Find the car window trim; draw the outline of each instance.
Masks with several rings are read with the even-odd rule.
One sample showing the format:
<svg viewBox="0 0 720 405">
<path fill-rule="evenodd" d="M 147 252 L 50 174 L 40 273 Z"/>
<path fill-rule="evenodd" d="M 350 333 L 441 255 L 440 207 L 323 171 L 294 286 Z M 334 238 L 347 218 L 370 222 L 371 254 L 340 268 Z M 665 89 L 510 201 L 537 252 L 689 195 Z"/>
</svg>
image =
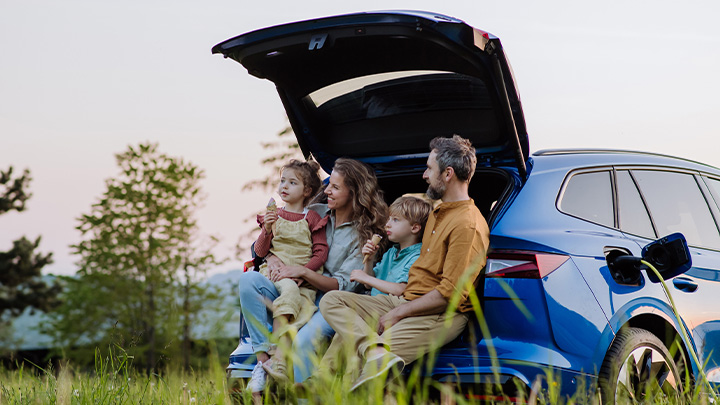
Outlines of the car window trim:
<svg viewBox="0 0 720 405">
<path fill-rule="evenodd" d="M 570 170 L 564 177 L 561 188 L 556 198 L 555 205 L 556 209 L 563 214 L 590 223 L 637 237 L 646 238 L 646 236 L 637 235 L 623 230 L 619 225 L 617 188 L 615 171 L 624 170 L 628 171 L 635 185 L 647 213 L 656 236 L 658 235 L 657 226 L 647 205 L 646 200 L 632 173 L 633 170 L 645 170 L 686 174 L 693 176 L 713 219 L 716 228 L 720 234 L 720 203 L 705 182 L 698 180 L 698 176 L 720 181 L 720 176 L 696 170 L 669 166 L 651 165 L 630 165 L 591 166 Z M 562 210 L 560 205 L 570 179 L 575 175 L 603 171 L 611 171 L 611 181 L 614 223 L 612 227 L 571 214 Z M 689 245 L 690 247 L 720 252 L 720 247 Z M 709 195 L 715 204 L 710 204 Z M 720 200 L 720 194 L 716 197 Z"/>
<path fill-rule="evenodd" d="M 652 213 L 648 208 L 648 204 L 644 195 L 638 183 L 638 182 L 633 173 L 633 170 L 627 169 L 627 171 L 640 197 L 641 201 L 650 220 L 654 235 L 655 239 L 659 237 L 659 233 Z"/>
<path fill-rule="evenodd" d="M 711 179 L 720 182 L 720 178 L 715 176 L 710 175 L 706 173 L 698 172 L 695 177 L 702 192 L 710 209 L 712 215 L 716 225 L 720 233 L 720 205 L 718 205 L 718 201 L 712 190 L 709 186 L 705 180 L 705 178 Z M 713 203 L 709 202 L 712 200 Z"/>
</svg>

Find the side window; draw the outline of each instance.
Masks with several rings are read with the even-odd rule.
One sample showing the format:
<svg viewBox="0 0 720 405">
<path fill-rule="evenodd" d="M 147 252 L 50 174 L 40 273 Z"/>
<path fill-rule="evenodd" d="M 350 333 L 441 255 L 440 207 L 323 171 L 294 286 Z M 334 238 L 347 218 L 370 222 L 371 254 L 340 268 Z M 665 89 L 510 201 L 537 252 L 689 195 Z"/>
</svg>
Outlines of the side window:
<svg viewBox="0 0 720 405">
<path fill-rule="evenodd" d="M 716 248 L 720 248 L 720 235 L 706 201 L 699 188 L 694 176 L 682 173 L 642 170 L 633 170 L 632 173 L 644 198 L 655 224 L 658 235 L 660 237 L 676 232 L 682 232 L 690 245 Z"/>
<path fill-rule="evenodd" d="M 619 226 L 621 230 L 628 233 L 653 239 L 656 238 L 649 215 L 635 184 L 628 171 L 617 171 L 617 178 L 618 207 L 619 221 Z"/>
<path fill-rule="evenodd" d="M 704 177 L 706 183 L 709 187 L 709 188 L 718 207 L 720 208 L 720 182 L 719 180 L 706 177 Z"/>
<path fill-rule="evenodd" d="M 611 180 L 609 170 L 608 171 L 574 174 L 568 181 L 559 206 L 560 210 L 566 213 L 589 221 L 610 227 L 614 227 L 614 219 Z"/>
</svg>

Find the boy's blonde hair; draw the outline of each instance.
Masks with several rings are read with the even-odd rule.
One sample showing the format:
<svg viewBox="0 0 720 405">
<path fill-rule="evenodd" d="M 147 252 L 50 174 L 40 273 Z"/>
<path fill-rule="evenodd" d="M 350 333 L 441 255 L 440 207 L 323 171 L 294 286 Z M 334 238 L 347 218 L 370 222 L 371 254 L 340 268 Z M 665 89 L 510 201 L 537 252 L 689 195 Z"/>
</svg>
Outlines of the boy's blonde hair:
<svg viewBox="0 0 720 405">
<path fill-rule="evenodd" d="M 432 209 L 432 205 L 427 200 L 412 196 L 403 196 L 396 199 L 389 207 L 390 215 L 392 215 L 404 218 L 412 225 L 417 224 L 421 225 L 421 229 L 419 233 L 420 240 L 422 238 L 427 220 Z"/>
</svg>

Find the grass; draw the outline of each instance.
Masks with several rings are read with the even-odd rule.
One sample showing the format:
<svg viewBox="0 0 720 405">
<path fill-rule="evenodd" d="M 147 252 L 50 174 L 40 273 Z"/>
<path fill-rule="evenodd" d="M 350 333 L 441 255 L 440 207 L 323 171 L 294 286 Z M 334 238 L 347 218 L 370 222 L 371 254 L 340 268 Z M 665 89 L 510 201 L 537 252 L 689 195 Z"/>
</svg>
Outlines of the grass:
<svg viewBox="0 0 720 405">
<path fill-rule="evenodd" d="M 160 374 L 144 374 L 134 369 L 131 365 L 132 359 L 126 356 L 122 349 L 111 350 L 112 355 L 104 358 L 96 356 L 95 368 L 94 372 L 81 372 L 66 364 L 56 368 L 35 366 L 31 368 L 23 366 L 16 370 L 0 370 L 0 404 L 158 404 L 221 404 L 230 403 L 230 398 L 227 392 L 224 370 L 217 360 L 207 369 L 200 372 L 185 373 L 177 370 L 167 370 Z"/>
<path fill-rule="evenodd" d="M 253 403 L 253 397 L 245 391 L 231 397 L 229 393 L 224 368 L 217 360 L 217 356 L 211 356 L 208 368 L 187 373 L 172 369 L 165 369 L 162 373 L 147 375 L 132 368 L 132 359 L 127 356 L 122 349 L 116 348 L 111 356 L 103 357 L 97 356 L 94 370 L 90 372 L 79 371 L 67 364 L 55 368 L 34 366 L 10 370 L 0 369 L 0 404 L 203 404 Z M 367 389 L 357 393 L 348 393 L 357 365 L 352 363 L 336 374 L 323 373 L 313 376 L 316 380 L 309 393 L 302 395 L 292 386 L 269 386 L 261 400 L 264 404 L 287 403 L 297 403 L 298 398 L 305 397 L 310 404 L 332 404 L 339 403 L 346 405 L 376 403 L 415 404 L 444 403 L 460 405 L 486 403 L 481 396 L 485 392 L 477 392 L 468 397 L 460 393 L 457 387 L 422 378 L 422 368 L 432 366 L 426 363 L 414 365 L 405 377 L 392 379 L 387 387 L 379 381 L 370 383 Z M 598 397 L 586 393 L 584 388 L 571 397 L 564 397 L 559 394 L 559 386 L 553 382 L 553 374 L 549 371 L 545 377 L 549 383 L 547 388 L 531 395 L 521 385 L 517 396 L 527 404 L 599 404 Z M 698 386 L 685 392 L 684 403 L 705 404 L 710 403 Z M 657 396 L 645 403 L 674 404 L 684 402 Z M 510 404 L 509 400 L 489 401 L 495 404 Z"/>
<path fill-rule="evenodd" d="M 291 384 L 283 386 L 269 385 L 261 398 L 254 398 L 240 386 L 231 396 L 223 365 L 218 359 L 217 352 L 212 350 L 202 368 L 188 373 L 169 367 L 157 374 L 145 374 L 132 367 L 133 359 L 119 346 L 102 353 L 96 349 L 94 370 L 82 371 L 65 364 L 57 367 L 23 366 L 13 371 L 0 369 L 0 404 L 162 404 L 298 403 L 298 398 L 305 398 L 309 404 L 341 404 L 346 405 L 376 403 L 400 404 L 478 404 L 483 403 L 510 404 L 510 398 L 503 398 L 500 383 L 500 375 L 495 376 L 496 384 L 475 385 L 475 392 L 463 392 L 456 386 L 422 377 L 433 366 L 432 357 L 411 364 L 408 373 L 398 378 L 392 378 L 387 385 L 379 379 L 372 381 L 359 392 L 350 393 L 349 389 L 359 371 L 360 366 L 351 347 L 345 347 L 335 364 L 339 365 L 336 372 L 324 371 L 316 372 L 307 393 L 301 392 Z M 523 384 L 516 384 L 514 397 L 526 404 L 598 404 L 601 399 L 581 383 L 573 396 L 562 396 L 560 381 L 551 369 L 543 375 L 544 382 L 533 382 L 531 391 Z M 681 398 L 669 398 L 656 391 L 648 392 L 645 403 L 664 404 L 710 404 L 702 383 L 685 387 Z M 490 333 L 485 322 L 478 297 L 472 289 L 470 297 L 483 337 L 488 340 Z M 494 369 L 500 368 L 497 354 L 491 350 Z M 313 360 L 315 370 L 324 370 L 317 355 Z M 457 298 L 453 297 L 447 311 L 453 311 L 457 304 Z M 285 346 L 284 353 L 292 353 L 291 349 Z"/>
</svg>

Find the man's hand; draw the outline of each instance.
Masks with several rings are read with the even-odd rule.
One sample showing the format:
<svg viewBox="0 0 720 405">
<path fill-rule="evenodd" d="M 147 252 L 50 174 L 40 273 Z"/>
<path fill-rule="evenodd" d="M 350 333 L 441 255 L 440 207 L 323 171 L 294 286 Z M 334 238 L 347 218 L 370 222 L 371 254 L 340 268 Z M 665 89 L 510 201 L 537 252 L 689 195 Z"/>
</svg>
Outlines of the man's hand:
<svg viewBox="0 0 720 405">
<path fill-rule="evenodd" d="M 447 301 L 436 289 L 431 291 L 416 299 L 404 303 L 396 307 L 380 318 L 379 323 L 378 334 L 382 334 L 384 330 L 388 329 L 404 318 L 418 316 L 440 314 L 444 312 L 447 306 Z"/>
<path fill-rule="evenodd" d="M 402 315 L 403 309 L 402 310 L 403 305 L 399 306 L 394 308 L 379 319 L 378 331 L 378 335 L 382 335 L 384 331 L 392 327 L 406 316 Z"/>
</svg>

